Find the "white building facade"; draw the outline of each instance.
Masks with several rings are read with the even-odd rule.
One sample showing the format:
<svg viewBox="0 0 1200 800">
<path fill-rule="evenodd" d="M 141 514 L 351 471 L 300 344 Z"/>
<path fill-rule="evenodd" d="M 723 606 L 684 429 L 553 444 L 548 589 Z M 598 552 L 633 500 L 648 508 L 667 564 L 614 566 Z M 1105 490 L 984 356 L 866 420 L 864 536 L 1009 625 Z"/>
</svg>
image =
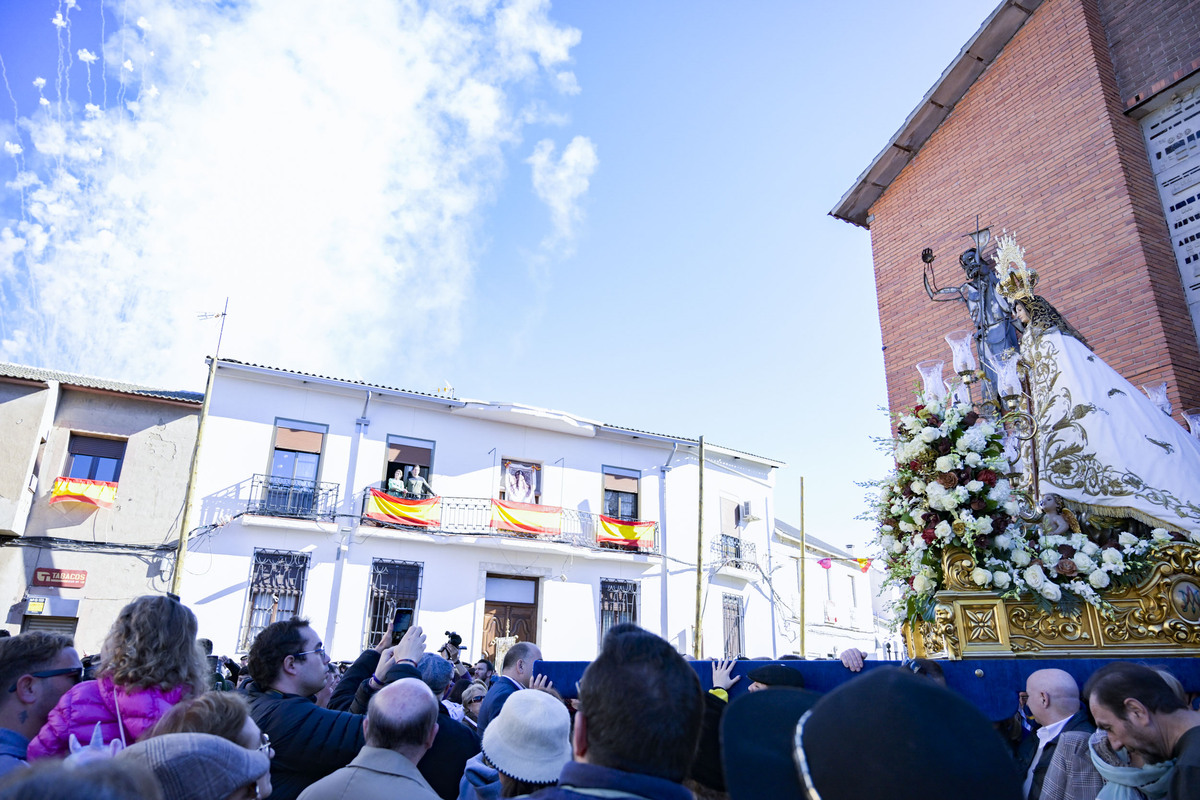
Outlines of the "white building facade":
<svg viewBox="0 0 1200 800">
<path fill-rule="evenodd" d="M 697 597 L 701 607 L 701 655 L 777 655 L 777 629 L 760 562 L 773 527 L 772 502 L 777 461 L 711 445 L 704 448 L 702 565 L 697 577 L 700 495 L 699 442 L 603 424 L 556 411 L 413 392 L 223 360 L 216 361 L 204 413 L 185 525 L 190 534 L 180 577 L 181 597 L 199 616 L 202 633 L 223 653 L 245 652 L 258 629 L 295 613 L 309 619 L 334 659 L 349 659 L 376 640 L 397 611 L 423 627 L 433 650 L 450 630 L 462 635 L 464 658 L 494 654 L 496 636 L 537 642 L 548 660 L 591 660 L 606 629 L 628 620 L 663 636 L 687 655 L 693 653 Z M 409 496 L 388 479 L 411 477 L 416 466 L 428 486 Z M 402 521 L 373 513 L 397 500 L 410 501 Z M 640 543 L 613 534 L 637 529 Z"/>
</svg>

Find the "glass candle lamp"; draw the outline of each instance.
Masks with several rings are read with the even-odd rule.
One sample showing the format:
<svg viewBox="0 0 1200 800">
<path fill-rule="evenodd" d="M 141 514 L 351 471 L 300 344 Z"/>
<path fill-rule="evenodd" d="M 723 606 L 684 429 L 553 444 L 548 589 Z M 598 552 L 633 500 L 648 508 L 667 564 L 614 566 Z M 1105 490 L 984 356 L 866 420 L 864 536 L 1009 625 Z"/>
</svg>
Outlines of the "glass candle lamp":
<svg viewBox="0 0 1200 800">
<path fill-rule="evenodd" d="M 923 389 L 926 399 L 940 399 L 945 396 L 946 392 L 942 377 L 944 361 L 940 360 L 928 360 L 916 363 L 916 367 L 924 383 Z"/>
</svg>

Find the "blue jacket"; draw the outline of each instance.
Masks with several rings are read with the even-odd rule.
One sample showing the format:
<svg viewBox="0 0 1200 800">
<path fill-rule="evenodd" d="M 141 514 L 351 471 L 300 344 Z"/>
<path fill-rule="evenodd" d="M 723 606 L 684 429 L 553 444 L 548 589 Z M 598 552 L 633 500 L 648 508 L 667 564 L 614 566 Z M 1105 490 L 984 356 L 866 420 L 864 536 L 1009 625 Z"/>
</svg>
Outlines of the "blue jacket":
<svg viewBox="0 0 1200 800">
<path fill-rule="evenodd" d="M 0 778 L 27 765 L 27 751 L 29 740 L 21 734 L 8 729 L 0 728 Z"/>
<path fill-rule="evenodd" d="M 614 800 L 619 800 L 625 794 L 632 800 L 693 800 L 692 792 L 680 784 L 663 779 L 584 763 L 571 762 L 564 766 L 560 776 L 558 785 L 541 790 L 530 796 L 533 800 L 592 800 L 599 796 Z M 592 790 L 599 790 L 603 794 L 593 793 Z"/>
<path fill-rule="evenodd" d="M 499 675 L 482 702 L 478 714 L 478 735 L 481 741 L 487 725 L 497 716 L 510 695 L 521 689 L 512 679 Z"/>
</svg>

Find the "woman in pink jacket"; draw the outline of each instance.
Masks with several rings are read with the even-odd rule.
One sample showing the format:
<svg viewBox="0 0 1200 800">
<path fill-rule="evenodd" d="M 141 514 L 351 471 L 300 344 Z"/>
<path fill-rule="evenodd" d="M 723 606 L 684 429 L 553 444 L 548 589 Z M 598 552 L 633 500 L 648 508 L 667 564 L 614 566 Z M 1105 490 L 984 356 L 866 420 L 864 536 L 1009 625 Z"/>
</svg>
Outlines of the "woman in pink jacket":
<svg viewBox="0 0 1200 800">
<path fill-rule="evenodd" d="M 133 744 L 174 705 L 190 695 L 202 693 L 206 689 L 204 661 L 196 642 L 197 622 L 193 613 L 175 599 L 164 596 L 143 596 L 125 606 L 111 628 L 101 649 L 101 667 L 96 680 L 78 684 L 62 696 L 28 749 L 28 760 L 67 755 L 71 733 L 84 745 L 89 744 L 98 722 L 105 745 L 116 739 L 127 745 Z"/>
</svg>

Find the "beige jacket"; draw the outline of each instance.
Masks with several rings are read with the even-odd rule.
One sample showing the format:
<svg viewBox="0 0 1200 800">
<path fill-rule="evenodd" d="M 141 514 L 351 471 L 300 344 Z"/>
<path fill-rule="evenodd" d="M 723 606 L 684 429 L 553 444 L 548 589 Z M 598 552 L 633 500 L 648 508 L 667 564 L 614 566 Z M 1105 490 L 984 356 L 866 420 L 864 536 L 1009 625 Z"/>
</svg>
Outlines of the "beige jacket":
<svg viewBox="0 0 1200 800">
<path fill-rule="evenodd" d="M 349 764 L 311 785 L 300 794 L 298 800 L 361 800 L 374 797 L 401 797 L 407 800 L 441 800 L 412 762 L 395 751 L 365 745 L 360 752 Z"/>
</svg>

